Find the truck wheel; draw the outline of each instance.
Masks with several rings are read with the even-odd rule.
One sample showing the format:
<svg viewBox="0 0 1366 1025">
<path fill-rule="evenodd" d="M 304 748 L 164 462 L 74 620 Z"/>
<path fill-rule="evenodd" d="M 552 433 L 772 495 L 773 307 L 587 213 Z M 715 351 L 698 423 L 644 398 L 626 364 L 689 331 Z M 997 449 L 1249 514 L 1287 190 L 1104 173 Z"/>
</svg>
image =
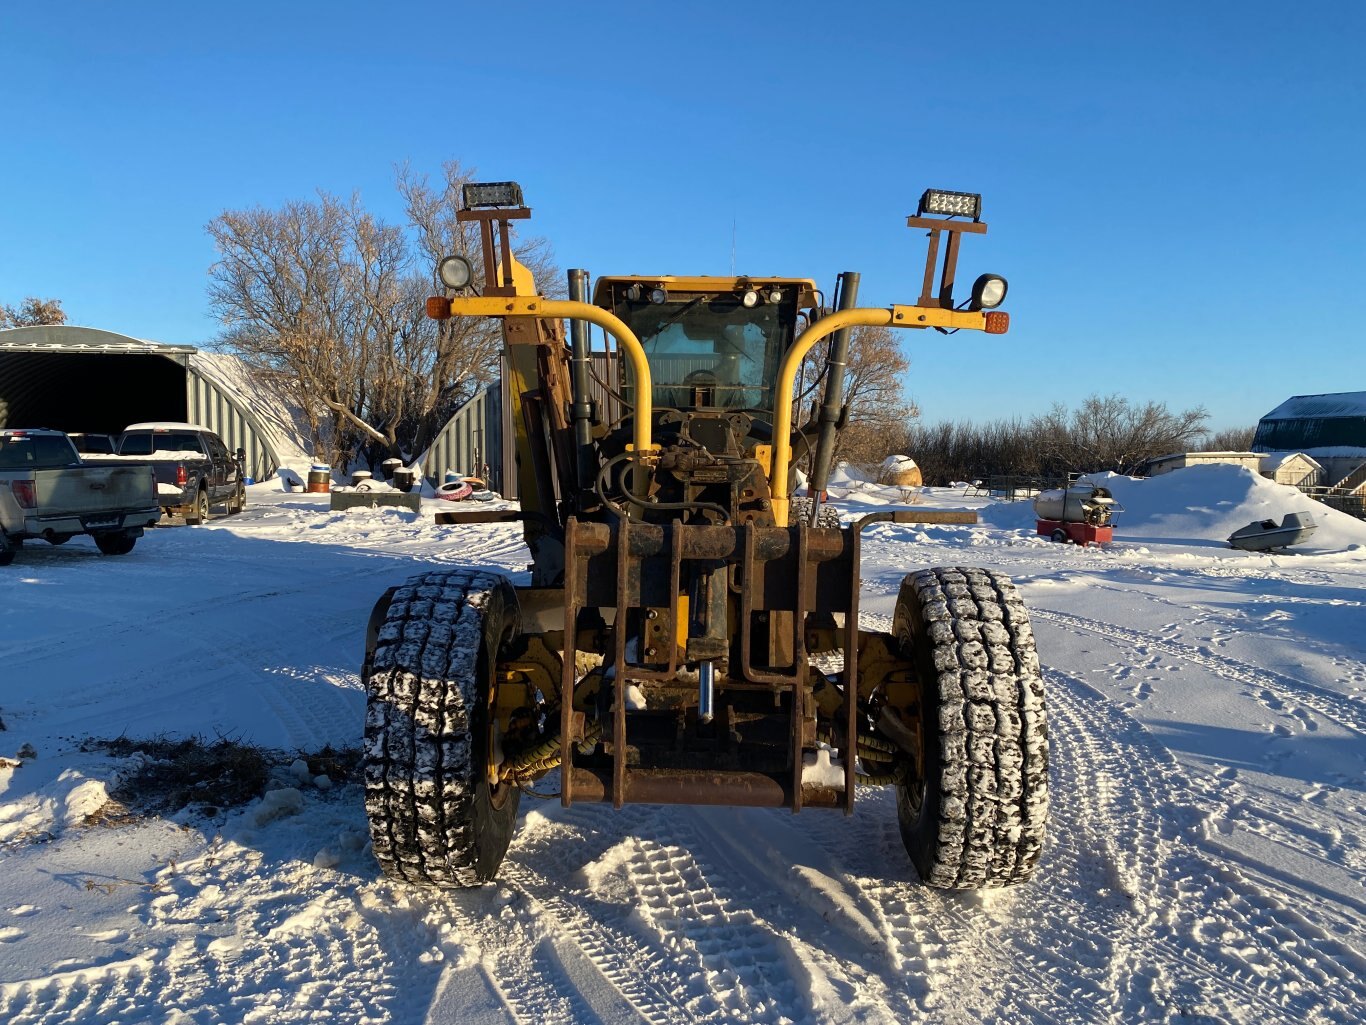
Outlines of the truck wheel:
<svg viewBox="0 0 1366 1025">
<path fill-rule="evenodd" d="M 197 492 L 192 511 L 186 515 L 186 522 L 190 525 L 201 525 L 208 522 L 210 515 L 210 504 L 207 489 L 201 488 Z"/>
<path fill-rule="evenodd" d="M 1041 675 L 1028 613 L 1012 582 L 1004 575 L 972 568 L 935 568 L 908 575 L 903 581 L 895 610 L 894 631 L 904 651 L 913 658 L 923 694 L 917 731 L 924 741 L 921 754 L 906 765 L 906 782 L 898 787 L 898 811 L 903 841 L 923 881 L 937 887 L 964 889 L 1005 886 L 1025 881 L 1032 875 L 1042 847 L 1048 807 L 1048 738 Z"/>
<path fill-rule="evenodd" d="M 1065 543 L 1069 541 L 1070 537 L 1066 530 L 1062 528 L 1057 528 L 1052 531 L 1051 540 L 1056 543 Z"/>
<path fill-rule="evenodd" d="M 227 511 L 229 515 L 241 514 L 244 511 L 246 498 L 244 485 L 239 484 L 233 498 L 228 503 Z"/>
<path fill-rule="evenodd" d="M 372 650 L 367 651 L 362 673 L 367 692 L 364 764 L 366 806 L 375 855 L 386 875 L 394 879 L 445 889 L 475 886 L 494 878 L 515 831 L 520 792 L 513 784 L 489 782 L 498 746 L 491 733 L 490 709 L 496 694 L 495 672 L 499 650 L 516 635 L 520 620 L 514 591 L 504 576 L 469 570 L 433 571 L 411 579 L 380 601 L 373 618 L 380 623 Z"/>
<path fill-rule="evenodd" d="M 4 531 L 0 530 L 0 566 L 8 566 L 13 562 L 22 544 L 21 539 L 12 539 Z"/>
<path fill-rule="evenodd" d="M 102 554 L 109 556 L 129 554 L 133 549 L 136 542 L 136 537 L 120 533 L 105 533 L 94 535 L 95 543 Z"/>
</svg>

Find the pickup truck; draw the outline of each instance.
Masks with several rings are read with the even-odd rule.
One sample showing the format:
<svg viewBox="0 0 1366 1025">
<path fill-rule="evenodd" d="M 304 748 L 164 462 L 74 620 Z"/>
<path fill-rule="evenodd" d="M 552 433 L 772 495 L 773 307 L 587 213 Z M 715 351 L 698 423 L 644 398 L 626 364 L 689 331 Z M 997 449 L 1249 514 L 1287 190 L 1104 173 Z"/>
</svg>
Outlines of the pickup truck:
<svg viewBox="0 0 1366 1025">
<path fill-rule="evenodd" d="M 150 422 L 129 425 L 120 436 L 118 449 L 119 457 L 131 457 L 151 463 L 157 480 L 157 500 L 165 511 L 183 515 L 188 524 L 207 523 L 212 505 L 226 505 L 229 514 L 241 512 L 245 506 L 244 454 L 240 448 L 234 456 L 218 435 L 204 427 L 188 423 Z"/>
<path fill-rule="evenodd" d="M 102 554 L 118 555 L 130 553 L 145 527 L 156 525 L 160 515 L 151 468 L 146 463 L 84 464 L 67 436 L 58 431 L 0 429 L 0 566 L 11 564 L 26 539 L 41 539 L 58 546 L 78 534 L 91 534 Z"/>
</svg>

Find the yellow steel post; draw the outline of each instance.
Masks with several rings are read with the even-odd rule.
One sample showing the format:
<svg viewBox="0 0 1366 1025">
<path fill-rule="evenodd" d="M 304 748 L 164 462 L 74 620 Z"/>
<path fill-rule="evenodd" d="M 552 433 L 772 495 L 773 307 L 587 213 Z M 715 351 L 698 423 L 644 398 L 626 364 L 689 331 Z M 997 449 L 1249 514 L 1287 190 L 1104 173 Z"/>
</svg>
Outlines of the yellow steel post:
<svg viewBox="0 0 1366 1025">
<path fill-rule="evenodd" d="M 927 307 L 898 305 L 885 309 L 857 308 L 829 314 L 805 331 L 785 354 L 779 369 L 775 398 L 773 458 L 770 485 L 775 524 L 787 527 L 790 501 L 788 487 L 791 453 L 790 429 L 795 378 L 802 360 L 814 345 L 841 329 L 858 326 L 887 326 L 901 328 L 942 327 L 946 329 L 966 329 L 985 330 L 986 314 L 979 311 L 958 311 Z"/>
<path fill-rule="evenodd" d="M 652 381 L 645 351 L 639 340 L 625 323 L 608 311 L 588 303 L 546 299 L 536 296 L 488 297 L 458 297 L 450 300 L 451 315 L 502 318 L 521 316 L 583 320 L 601 327 L 615 339 L 629 360 L 636 389 L 635 415 L 633 428 L 634 449 L 643 454 L 652 450 Z"/>
</svg>

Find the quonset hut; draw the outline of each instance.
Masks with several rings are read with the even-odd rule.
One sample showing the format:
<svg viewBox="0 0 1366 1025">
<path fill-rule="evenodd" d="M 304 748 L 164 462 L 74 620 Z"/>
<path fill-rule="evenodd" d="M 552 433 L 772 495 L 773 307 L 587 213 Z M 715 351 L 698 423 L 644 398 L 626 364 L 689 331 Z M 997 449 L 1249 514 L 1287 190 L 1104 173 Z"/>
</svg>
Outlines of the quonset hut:
<svg viewBox="0 0 1366 1025">
<path fill-rule="evenodd" d="M 1332 486 L 1341 486 L 1366 464 L 1366 391 L 1293 396 L 1260 419 L 1252 446 L 1256 452 L 1301 452 L 1312 456 L 1323 468 L 1325 482 Z"/>
<path fill-rule="evenodd" d="M 253 388 L 234 357 L 205 353 L 191 346 L 159 344 L 93 328 L 65 326 L 40 326 L 0 330 L 0 426 L 46 428 L 65 431 L 118 434 L 130 423 L 145 421 L 173 421 L 199 423 L 220 435 L 230 450 L 245 449 L 247 474 L 258 480 L 271 476 L 281 465 L 306 465 L 309 460 L 292 429 L 292 418 L 270 397 Z"/>
</svg>

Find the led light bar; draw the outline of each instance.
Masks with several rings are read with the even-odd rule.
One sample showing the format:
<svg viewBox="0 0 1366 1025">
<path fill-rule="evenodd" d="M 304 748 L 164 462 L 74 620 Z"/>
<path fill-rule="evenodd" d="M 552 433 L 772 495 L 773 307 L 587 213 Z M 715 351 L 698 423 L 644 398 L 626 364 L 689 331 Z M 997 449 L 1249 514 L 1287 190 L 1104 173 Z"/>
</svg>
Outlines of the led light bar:
<svg viewBox="0 0 1366 1025">
<path fill-rule="evenodd" d="M 919 202 L 918 217 L 927 213 L 945 216 L 960 216 L 971 217 L 975 222 L 981 218 L 981 195 L 977 194 L 944 190 L 928 189 L 923 194 Z"/>
<path fill-rule="evenodd" d="M 515 182 L 495 182 L 493 183 L 468 183 L 463 186 L 463 200 L 465 209 L 474 209 L 525 206 L 520 185 Z"/>
</svg>

